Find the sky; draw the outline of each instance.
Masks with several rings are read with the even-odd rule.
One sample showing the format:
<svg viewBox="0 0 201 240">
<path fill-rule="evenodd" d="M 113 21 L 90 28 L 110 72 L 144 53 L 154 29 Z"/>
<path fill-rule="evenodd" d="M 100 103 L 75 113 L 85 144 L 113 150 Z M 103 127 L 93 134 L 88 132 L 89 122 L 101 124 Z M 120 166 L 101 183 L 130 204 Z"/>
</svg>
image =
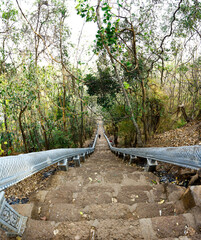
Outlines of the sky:
<svg viewBox="0 0 201 240">
<path fill-rule="evenodd" d="M 76 14 L 75 6 L 76 6 L 75 0 L 69 0 L 69 12 L 70 16 L 67 19 L 68 26 L 69 26 L 71 30 L 71 35 L 72 33 L 70 40 L 76 45 L 74 46 L 78 46 L 78 41 L 79 43 L 79 54 L 81 59 L 79 60 L 84 61 L 85 61 L 91 58 L 92 55 L 88 56 L 87 56 L 86 52 L 87 53 L 90 46 L 92 45 L 95 38 L 95 36 L 97 32 L 97 26 L 95 23 L 89 22 L 85 22 L 81 17 Z M 81 38 L 80 38 L 80 34 L 81 34 Z M 80 43 L 79 41 L 79 37 L 80 39 Z M 93 59 L 95 60 L 95 56 Z M 76 55 L 75 53 L 74 56 Z"/>
</svg>

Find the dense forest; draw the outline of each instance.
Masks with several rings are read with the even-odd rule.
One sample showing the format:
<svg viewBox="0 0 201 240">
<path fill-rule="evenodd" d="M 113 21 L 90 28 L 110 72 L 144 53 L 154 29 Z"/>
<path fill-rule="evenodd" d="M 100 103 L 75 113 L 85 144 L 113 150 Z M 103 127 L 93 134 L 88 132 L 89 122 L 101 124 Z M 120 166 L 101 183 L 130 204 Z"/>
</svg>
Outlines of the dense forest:
<svg viewBox="0 0 201 240">
<path fill-rule="evenodd" d="M 96 57 L 96 65 L 90 67 L 76 57 L 77 63 L 71 61 L 72 54 L 78 54 L 69 40 L 70 36 L 69 7 L 70 1 L 64 0 L 37 0 L 29 1 L 28 8 L 23 5 L 23 0 L 5 0 L 0 2 L 0 148 L 0 155 L 8 155 L 20 152 L 27 152 L 44 150 L 63 147 L 83 147 L 86 139 L 90 139 L 96 126 L 97 119 L 103 118 L 107 133 L 113 137 L 116 146 L 120 138 L 124 140 L 125 146 L 142 147 L 156 133 L 180 127 L 191 121 L 201 119 L 201 2 L 196 0 L 113 0 L 76 0 L 76 7 L 77 15 L 87 22 L 92 22 L 97 25 L 97 33 L 93 42 L 88 51 L 91 55 Z"/>
</svg>

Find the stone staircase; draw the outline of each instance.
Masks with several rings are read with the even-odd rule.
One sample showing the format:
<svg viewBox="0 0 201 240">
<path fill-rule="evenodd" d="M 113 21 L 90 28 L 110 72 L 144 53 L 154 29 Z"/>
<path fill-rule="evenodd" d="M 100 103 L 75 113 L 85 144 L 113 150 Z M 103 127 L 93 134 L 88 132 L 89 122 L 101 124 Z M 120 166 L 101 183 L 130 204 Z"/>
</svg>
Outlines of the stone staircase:
<svg viewBox="0 0 201 240">
<path fill-rule="evenodd" d="M 183 240 L 190 239 L 201 239 L 201 209 L 197 206 L 186 211 L 180 199 L 185 190 L 185 188 L 170 184 L 159 184 L 157 178 L 154 174 L 143 171 L 136 166 L 131 166 L 127 164 L 110 152 L 101 129 L 100 131 L 102 137 L 98 141 L 94 154 L 81 164 L 81 168 L 70 168 L 68 172 L 57 171 L 52 177 L 49 185 L 46 190 L 39 191 L 31 196 L 30 203 L 22 205 L 14 205 L 15 209 L 23 215 L 29 216 L 26 230 L 22 238 L 24 240 L 30 240 L 53 239 L 62 240 L 73 239 L 77 240 L 96 239 L 110 240 L 150 239 L 179 239 Z M 7 239 L 3 235 L 1 239 Z"/>
</svg>

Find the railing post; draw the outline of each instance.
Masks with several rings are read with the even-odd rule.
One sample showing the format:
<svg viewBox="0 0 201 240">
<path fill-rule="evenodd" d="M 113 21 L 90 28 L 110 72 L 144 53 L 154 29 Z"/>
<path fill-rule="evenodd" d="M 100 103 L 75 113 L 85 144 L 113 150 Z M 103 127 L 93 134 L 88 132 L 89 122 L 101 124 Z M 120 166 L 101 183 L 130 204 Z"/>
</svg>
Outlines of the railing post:
<svg viewBox="0 0 201 240">
<path fill-rule="evenodd" d="M 128 155 L 124 153 L 123 154 L 123 158 L 124 162 L 129 159 L 129 155 Z"/>
<path fill-rule="evenodd" d="M 145 168 L 145 171 L 150 172 L 152 172 L 156 170 L 156 166 L 158 165 L 157 161 L 149 158 L 147 158 L 147 164 Z"/>
<path fill-rule="evenodd" d="M 58 166 L 60 170 L 67 171 L 68 171 L 68 159 L 65 159 L 63 160 L 59 162 L 58 161 Z"/>
<path fill-rule="evenodd" d="M 85 162 L 85 153 L 82 153 L 80 156 L 80 160 L 81 162 Z"/>
<path fill-rule="evenodd" d="M 5 197 L 4 196 L 5 193 L 3 192 L 4 191 L 0 192 L 0 228 L 6 232 L 8 236 L 22 236 L 26 227 L 27 217 L 25 217 L 16 212 L 6 201 Z"/>
<path fill-rule="evenodd" d="M 73 157 L 73 161 L 74 161 L 76 167 L 80 167 L 80 156 L 78 154 L 77 156 Z"/>
<path fill-rule="evenodd" d="M 137 159 L 138 158 L 134 155 L 130 155 L 130 159 L 129 164 L 135 163 L 133 162 L 135 161 L 132 161 Z"/>
</svg>

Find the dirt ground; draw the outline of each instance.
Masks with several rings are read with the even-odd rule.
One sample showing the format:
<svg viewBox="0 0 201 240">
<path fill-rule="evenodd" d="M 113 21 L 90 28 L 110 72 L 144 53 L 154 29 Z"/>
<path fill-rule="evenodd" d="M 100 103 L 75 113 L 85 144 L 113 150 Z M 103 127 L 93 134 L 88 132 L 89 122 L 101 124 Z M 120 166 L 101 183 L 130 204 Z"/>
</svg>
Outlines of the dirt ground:
<svg viewBox="0 0 201 240">
<path fill-rule="evenodd" d="M 146 145 L 146 147 L 171 147 L 186 146 L 197 145 L 201 145 L 201 121 L 193 121 L 180 128 L 174 129 L 176 130 L 171 130 L 161 134 L 157 134 L 152 138 L 149 141 Z"/>
</svg>

